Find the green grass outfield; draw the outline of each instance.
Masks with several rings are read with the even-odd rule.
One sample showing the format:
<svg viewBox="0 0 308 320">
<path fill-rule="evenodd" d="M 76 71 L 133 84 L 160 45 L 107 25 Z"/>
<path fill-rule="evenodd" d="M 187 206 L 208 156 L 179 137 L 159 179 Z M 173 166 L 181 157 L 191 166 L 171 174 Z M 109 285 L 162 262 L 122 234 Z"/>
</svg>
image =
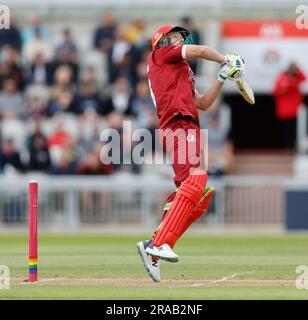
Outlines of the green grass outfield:
<svg viewBox="0 0 308 320">
<path fill-rule="evenodd" d="M 22 282 L 27 276 L 27 255 L 28 245 L 26 236 L 0 236 L 0 265 L 6 265 L 10 268 L 11 286 L 9 290 L 0 289 L 0 299 L 308 299 L 308 290 L 300 290 L 295 287 L 295 280 L 298 276 L 295 270 L 298 265 L 308 265 L 308 235 L 296 235 L 265 237 L 216 237 L 185 237 L 179 241 L 175 249 L 180 256 L 180 262 L 172 264 L 165 262 L 160 263 L 162 280 L 159 284 L 152 282 L 144 270 L 134 244 L 141 238 L 133 237 L 73 236 L 47 236 L 39 238 L 39 282 L 35 284 L 26 284 Z"/>
</svg>

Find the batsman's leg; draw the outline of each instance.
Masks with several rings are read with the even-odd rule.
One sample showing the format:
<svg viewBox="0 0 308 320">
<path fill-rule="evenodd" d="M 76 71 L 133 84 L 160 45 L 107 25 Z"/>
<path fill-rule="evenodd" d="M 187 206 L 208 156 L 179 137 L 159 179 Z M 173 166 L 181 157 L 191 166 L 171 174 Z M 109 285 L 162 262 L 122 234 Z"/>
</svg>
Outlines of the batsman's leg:
<svg viewBox="0 0 308 320">
<path fill-rule="evenodd" d="M 215 188 L 211 186 L 209 186 L 204 189 L 204 193 L 196 207 L 194 208 L 181 232 L 180 238 L 184 232 L 188 229 L 191 224 L 197 220 L 206 213 L 211 201 L 212 197 L 213 197 L 215 192 Z M 164 212 L 163 219 L 165 218 L 169 211 L 171 207 L 172 203 L 172 201 L 168 202 L 167 202 L 164 208 Z M 175 243 L 175 241 L 169 243 L 170 246 L 173 250 Z M 156 230 L 153 235 L 153 239 L 156 233 Z"/>
<path fill-rule="evenodd" d="M 197 220 L 206 213 L 209 206 L 211 200 L 215 192 L 215 188 L 213 187 L 206 187 L 204 195 L 201 199 L 199 203 L 194 209 L 187 220 L 185 225 L 181 231 L 181 234 L 179 238 L 183 235 L 188 228 Z M 171 248 L 173 248 L 176 242 L 176 241 L 172 243 L 170 243 Z"/>
<path fill-rule="evenodd" d="M 180 259 L 173 251 L 170 246 L 170 244 L 174 244 L 182 234 L 192 211 L 199 202 L 203 194 L 204 188 L 207 182 L 208 175 L 203 171 L 200 170 L 189 176 L 180 186 L 168 213 L 157 230 L 152 242 L 152 248 L 150 245 L 146 250 L 146 252 L 153 256 L 157 257 L 170 262 L 176 262 Z"/>
</svg>

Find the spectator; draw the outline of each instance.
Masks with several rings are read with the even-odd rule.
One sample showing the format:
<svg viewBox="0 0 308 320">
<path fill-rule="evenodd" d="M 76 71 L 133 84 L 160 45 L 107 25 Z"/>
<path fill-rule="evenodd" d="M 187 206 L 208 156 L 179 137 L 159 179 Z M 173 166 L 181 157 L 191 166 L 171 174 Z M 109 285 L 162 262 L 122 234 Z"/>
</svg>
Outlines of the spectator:
<svg viewBox="0 0 308 320">
<path fill-rule="evenodd" d="M 71 76 L 70 80 L 72 84 L 76 85 L 78 80 L 79 74 L 79 65 L 77 61 L 76 55 L 72 54 L 71 51 L 66 48 L 62 47 L 64 48 L 60 51 L 58 53 L 55 60 L 50 63 L 49 68 L 49 76 L 48 74 L 49 82 L 50 84 L 54 84 L 54 81 L 57 73 L 59 69 L 64 67 L 68 69 L 70 69 L 71 75 Z"/>
<path fill-rule="evenodd" d="M 131 61 L 132 63 L 131 55 L 132 45 L 128 42 L 127 37 L 127 30 L 123 27 L 119 27 L 116 32 L 116 36 L 112 47 L 109 52 L 108 56 L 109 70 L 109 80 L 111 84 L 119 77 L 126 77 L 129 79 L 131 78 L 132 68 Z"/>
<path fill-rule="evenodd" d="M 150 95 L 149 88 L 147 80 L 143 80 L 139 81 L 136 87 L 136 93 L 132 101 L 132 111 L 136 118 L 137 127 L 146 129 L 150 131 L 152 138 L 152 145 L 151 147 L 153 152 L 155 149 L 155 130 L 159 125 L 157 116 L 153 102 Z"/>
<path fill-rule="evenodd" d="M 112 101 L 113 100 L 109 97 L 108 97 L 101 99 L 101 103 L 100 114 L 103 116 L 107 116 L 107 121 L 110 122 L 109 119 L 112 115 L 113 114 L 117 113 L 115 112 L 114 111 L 114 107 Z M 119 114 L 119 117 L 123 118 L 122 115 Z M 112 123 L 112 120 L 111 121 Z"/>
<path fill-rule="evenodd" d="M 112 47 L 113 41 L 115 37 L 115 32 L 117 27 L 117 23 L 114 14 L 111 12 L 107 12 L 103 15 L 102 16 L 101 25 L 96 29 L 94 37 L 94 47 L 99 50 L 103 52 L 107 52 Z"/>
<path fill-rule="evenodd" d="M 6 62 L 10 70 L 9 77 L 14 78 L 15 82 L 16 80 L 17 87 L 19 91 L 23 91 L 24 89 L 25 82 L 24 71 L 22 66 L 19 61 L 20 61 L 20 56 L 18 52 L 14 49 L 12 48 L 8 48 L 8 57 Z"/>
<path fill-rule="evenodd" d="M 115 82 L 112 89 L 111 98 L 111 102 L 113 110 L 117 112 L 126 116 L 130 116 L 133 115 L 132 110 L 132 91 L 128 80 L 124 77 L 119 77 Z"/>
<path fill-rule="evenodd" d="M 224 174 L 229 173 L 232 167 L 233 159 L 233 145 L 230 138 L 230 134 L 222 124 L 220 120 L 220 111 L 208 114 L 207 118 L 208 140 L 208 170 L 209 174 L 218 176 Z"/>
<path fill-rule="evenodd" d="M 67 129 L 64 125 L 63 118 L 61 117 L 56 120 L 60 120 L 56 124 L 56 126 L 51 133 L 48 138 L 48 146 L 50 154 L 52 166 L 52 173 L 57 173 L 71 172 L 74 168 L 76 157 L 76 143 L 75 145 L 76 138 L 69 134 Z"/>
<path fill-rule="evenodd" d="M 13 139 L 5 139 L 2 143 L 2 147 L 0 151 L 0 172 L 4 172 L 11 167 L 15 169 L 19 172 L 24 172 L 24 166 L 21 160 L 19 152 L 16 149 L 14 144 Z"/>
<path fill-rule="evenodd" d="M 63 149 L 60 152 L 60 158 L 58 162 L 53 164 L 52 168 L 51 173 L 55 175 L 72 175 L 76 173 L 76 165 L 74 159 L 71 152 L 67 150 Z"/>
<path fill-rule="evenodd" d="M 63 129 L 61 125 L 59 125 L 48 138 L 48 148 L 59 147 L 63 149 L 64 149 L 69 145 L 70 145 L 71 138 L 69 134 Z"/>
<path fill-rule="evenodd" d="M 88 115 L 89 111 L 86 114 L 85 122 L 84 120 L 81 125 L 79 139 L 77 144 L 77 148 L 76 148 L 79 158 L 81 157 L 95 146 L 100 140 L 100 136 L 102 127 L 101 125 L 101 121 L 97 121 L 97 117 L 93 117 L 93 115 Z"/>
<path fill-rule="evenodd" d="M 30 145 L 29 149 L 30 159 L 28 165 L 28 169 L 34 171 L 39 171 L 48 173 L 50 169 L 51 165 L 51 163 L 49 151 L 47 143 L 47 138 L 39 131 L 35 133 L 30 137 Z"/>
<path fill-rule="evenodd" d="M 43 133 L 42 126 L 42 121 L 39 119 L 34 122 L 34 126 L 33 131 L 27 138 L 26 144 L 26 148 L 29 150 L 33 144 L 33 141 L 34 137 L 38 137 L 37 136 L 45 138 L 45 134 Z"/>
<path fill-rule="evenodd" d="M 54 89 L 57 91 L 58 90 L 62 90 L 70 88 L 71 89 L 75 88 L 74 84 L 73 83 L 73 76 L 72 69 L 65 65 L 63 65 L 58 68 L 57 69 L 53 76 Z"/>
<path fill-rule="evenodd" d="M 76 111 L 74 105 L 74 99 L 73 94 L 69 89 L 65 89 L 61 91 L 60 91 L 56 98 L 51 100 L 49 103 L 48 108 L 48 114 L 49 116 L 53 116 L 58 113 L 64 112 L 75 113 Z"/>
<path fill-rule="evenodd" d="M 51 47 L 49 42 L 45 41 L 42 37 L 42 32 L 39 26 L 35 30 L 33 39 L 29 41 L 24 45 L 23 50 L 23 56 L 26 62 L 32 64 L 39 53 L 43 56 L 44 60 L 48 61 L 52 59 L 53 53 L 53 48 Z"/>
<path fill-rule="evenodd" d="M 139 62 L 136 68 L 137 80 L 137 82 L 142 79 L 147 78 L 147 63 L 145 62 Z"/>
<path fill-rule="evenodd" d="M 106 164 L 101 161 L 100 157 L 101 145 L 99 144 L 93 148 L 86 154 L 84 156 L 81 160 L 77 168 L 77 174 L 84 175 L 104 175 L 111 174 L 113 170 L 112 165 L 113 164 Z"/>
<path fill-rule="evenodd" d="M 42 85 L 38 84 L 34 84 L 27 87 L 25 94 L 26 96 L 26 116 L 28 119 L 46 117 L 47 115 L 47 105 L 49 98 L 49 92 L 48 88 Z"/>
<path fill-rule="evenodd" d="M 48 116 L 47 115 L 47 108 L 44 100 L 40 95 L 36 94 L 32 94 L 28 96 L 26 108 L 27 112 L 26 111 L 27 117 L 27 118 L 34 119 L 35 119 Z"/>
<path fill-rule="evenodd" d="M 194 25 L 192 17 L 188 16 L 185 16 L 181 18 L 181 24 L 179 24 L 185 28 L 190 31 L 192 40 L 192 43 L 198 45 L 196 44 L 200 44 L 200 33 L 199 31 Z"/>
<path fill-rule="evenodd" d="M 94 88 L 94 90 L 98 91 L 100 88 L 101 83 L 98 82 L 96 71 L 94 66 L 88 65 L 90 66 L 86 66 L 83 71 L 82 80 L 83 81 L 91 84 L 92 88 Z"/>
<path fill-rule="evenodd" d="M 136 93 L 132 101 L 132 111 L 136 119 L 138 127 L 142 128 L 153 129 L 153 130 L 158 127 L 158 119 L 156 115 L 155 107 L 152 101 L 149 90 L 148 82 L 144 79 L 139 82 L 136 87 Z"/>
<path fill-rule="evenodd" d="M 37 54 L 34 58 L 33 62 L 30 67 L 28 72 L 27 81 L 28 84 L 34 84 L 47 85 L 48 79 L 48 65 L 46 62 L 44 57 L 42 53 L 37 53 Z"/>
<path fill-rule="evenodd" d="M 115 111 L 112 111 L 112 112 L 108 114 L 106 118 L 108 123 L 108 128 L 115 129 L 121 132 L 121 131 L 123 127 L 123 122 L 124 118 L 123 114 L 120 113 Z"/>
<path fill-rule="evenodd" d="M 42 25 L 41 21 L 39 17 L 40 16 L 33 16 L 29 19 L 28 24 L 22 31 L 22 39 L 23 45 L 25 45 L 34 39 L 36 35 L 36 31 L 38 28 L 40 29 L 41 37 L 43 41 L 48 41 L 50 40 L 50 36 L 46 26 Z"/>
<path fill-rule="evenodd" d="M 294 149 L 296 137 L 296 123 L 297 113 L 300 106 L 303 102 L 303 95 L 300 89 L 300 84 L 306 80 L 305 76 L 295 63 L 291 63 L 287 70 L 278 75 L 273 92 L 275 100 L 276 108 L 276 116 L 280 123 L 281 136 L 282 140 L 282 147 L 289 149 Z"/>
<path fill-rule="evenodd" d="M 63 56 L 63 54 L 69 55 L 68 60 L 73 62 L 77 62 L 78 58 L 77 57 L 77 48 L 72 38 L 70 29 L 69 28 L 65 28 L 63 31 L 63 38 L 62 43 L 57 46 L 56 51 L 56 55 L 58 58 L 62 56 Z"/>
<path fill-rule="evenodd" d="M 24 73 L 22 68 L 19 64 L 19 55 L 18 53 L 13 47 L 9 46 L 4 46 L 2 49 L 1 53 L 0 72 L 0 89 L 4 88 L 3 87 L 3 81 L 7 78 L 13 78 L 16 82 L 18 90 L 21 91 L 24 89 Z"/>
<path fill-rule="evenodd" d="M 23 95 L 19 92 L 17 90 L 17 84 L 15 80 L 11 78 L 9 78 L 3 81 L 3 89 L 0 93 L 0 118 L 17 118 L 15 117 L 23 118 L 25 115 L 25 104 Z"/>
<path fill-rule="evenodd" d="M 67 66 L 60 66 L 54 75 L 54 85 L 51 91 L 49 105 L 49 110 L 48 114 L 51 116 L 63 109 L 64 112 L 76 112 L 73 108 L 73 99 L 75 88 L 72 82 L 72 73 L 71 69 Z M 60 107 L 61 104 L 64 100 L 67 101 L 67 99 L 63 99 L 63 97 L 67 97 L 70 96 L 69 103 L 68 105 Z M 59 104 L 60 99 L 62 102 Z"/>
<path fill-rule="evenodd" d="M 95 66 L 93 65 L 86 65 L 83 70 L 81 81 L 83 81 L 91 84 L 93 90 L 97 92 L 100 97 L 102 99 L 107 97 L 110 93 L 110 89 L 108 85 L 99 77 Z"/>
<path fill-rule="evenodd" d="M 4 46 L 8 46 L 7 45 L 13 48 L 18 52 L 20 52 L 21 48 L 21 37 L 19 29 L 16 24 L 12 21 L 10 25 L 10 28 L 8 29 L 1 28 L 0 31 L 0 51 Z"/>
<path fill-rule="evenodd" d="M 101 102 L 98 94 L 93 87 L 94 86 L 90 83 L 92 82 L 83 81 L 81 84 L 79 89 L 75 98 L 75 109 L 77 114 L 82 114 L 88 109 L 92 109 L 97 113 L 99 113 L 101 109 Z"/>
<path fill-rule="evenodd" d="M 13 78 L 16 82 L 18 91 L 22 91 L 24 88 L 24 73 L 22 67 L 20 66 L 18 61 L 19 57 L 18 52 L 13 48 L 9 46 L 4 46 L 0 54 L 1 59 L 0 64 L 0 89 L 4 88 L 3 87 L 3 81 L 8 78 Z"/>
<path fill-rule="evenodd" d="M 151 52 L 151 45 L 147 42 L 146 42 L 143 48 L 134 48 L 132 51 L 132 61 L 133 59 L 132 68 L 132 73 L 131 77 L 132 79 L 132 83 L 134 87 L 138 82 L 139 81 L 145 78 L 147 78 L 147 59 L 149 55 Z"/>
<path fill-rule="evenodd" d="M 195 27 L 192 18 L 189 16 L 183 16 L 181 20 L 181 26 L 190 31 L 190 35 L 192 43 L 196 45 L 200 44 L 200 34 L 199 30 Z M 196 59 L 192 60 L 189 60 L 189 64 L 193 72 L 197 75 L 199 70 L 198 60 Z"/>
<path fill-rule="evenodd" d="M 144 36 L 145 30 L 145 22 L 143 18 L 137 18 L 132 21 L 132 23 L 128 26 L 127 31 L 127 38 L 129 42 L 133 45 L 139 46 L 143 46 L 145 41 L 145 34 Z"/>
</svg>

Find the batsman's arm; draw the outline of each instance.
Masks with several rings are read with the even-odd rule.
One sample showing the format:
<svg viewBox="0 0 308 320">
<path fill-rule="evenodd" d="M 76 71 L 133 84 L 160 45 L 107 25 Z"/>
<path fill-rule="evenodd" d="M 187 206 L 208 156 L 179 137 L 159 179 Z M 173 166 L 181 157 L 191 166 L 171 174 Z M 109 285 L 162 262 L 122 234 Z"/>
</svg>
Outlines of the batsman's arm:
<svg viewBox="0 0 308 320">
<path fill-rule="evenodd" d="M 205 110 L 209 109 L 215 100 L 219 95 L 221 91 L 223 86 L 223 82 L 216 80 L 213 85 L 206 90 L 203 94 L 200 94 L 195 88 L 195 97 L 194 95 L 195 102 L 200 110 L 207 111 Z"/>
<path fill-rule="evenodd" d="M 224 62 L 226 57 L 214 49 L 210 47 L 203 45 L 186 45 L 185 48 L 185 55 L 187 59 L 191 59 L 200 58 L 216 62 L 220 64 Z"/>
</svg>

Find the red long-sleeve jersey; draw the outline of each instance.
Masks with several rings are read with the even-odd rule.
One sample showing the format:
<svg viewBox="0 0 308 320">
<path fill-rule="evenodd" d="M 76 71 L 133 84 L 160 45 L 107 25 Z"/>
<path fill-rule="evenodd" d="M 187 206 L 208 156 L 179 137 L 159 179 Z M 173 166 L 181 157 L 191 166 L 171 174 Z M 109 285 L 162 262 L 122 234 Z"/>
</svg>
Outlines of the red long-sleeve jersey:
<svg viewBox="0 0 308 320">
<path fill-rule="evenodd" d="M 160 123 L 160 128 L 164 128 L 166 125 L 172 118 L 180 113 L 185 116 L 191 116 L 199 124 L 199 117 L 196 103 L 194 101 L 195 81 L 195 77 L 186 60 L 186 45 L 182 46 L 169 46 L 156 49 L 149 55 L 148 62 L 148 76 L 151 93 L 152 98 L 157 109 L 157 112 Z"/>
</svg>

